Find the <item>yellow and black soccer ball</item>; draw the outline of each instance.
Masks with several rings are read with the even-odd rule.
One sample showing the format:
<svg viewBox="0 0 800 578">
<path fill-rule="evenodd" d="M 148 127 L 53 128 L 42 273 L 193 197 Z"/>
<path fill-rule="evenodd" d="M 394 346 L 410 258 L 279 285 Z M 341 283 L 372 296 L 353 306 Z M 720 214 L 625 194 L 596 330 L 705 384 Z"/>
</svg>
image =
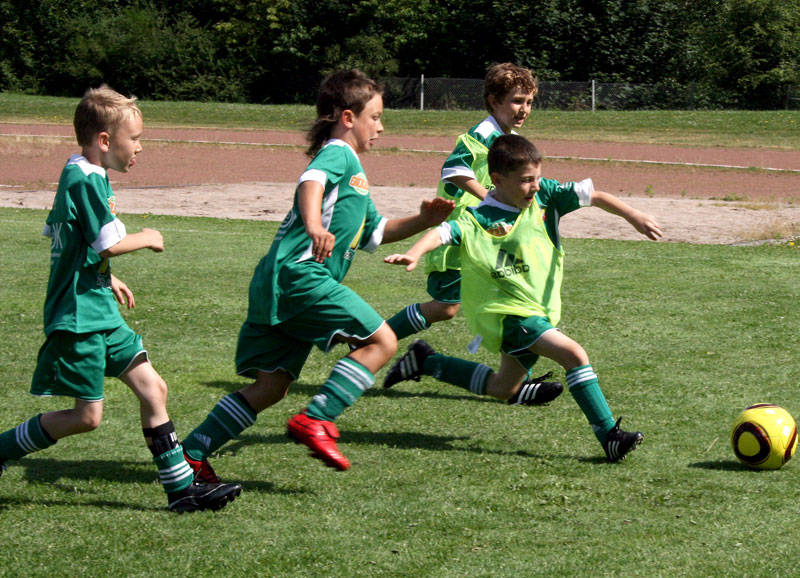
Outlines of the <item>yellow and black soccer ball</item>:
<svg viewBox="0 0 800 578">
<path fill-rule="evenodd" d="M 798 442 L 796 423 L 790 414 L 780 406 L 766 403 L 760 403 L 748 407 L 736 418 L 731 433 L 731 443 L 736 457 L 746 466 L 756 469 L 779 469 L 794 455 Z"/>
</svg>

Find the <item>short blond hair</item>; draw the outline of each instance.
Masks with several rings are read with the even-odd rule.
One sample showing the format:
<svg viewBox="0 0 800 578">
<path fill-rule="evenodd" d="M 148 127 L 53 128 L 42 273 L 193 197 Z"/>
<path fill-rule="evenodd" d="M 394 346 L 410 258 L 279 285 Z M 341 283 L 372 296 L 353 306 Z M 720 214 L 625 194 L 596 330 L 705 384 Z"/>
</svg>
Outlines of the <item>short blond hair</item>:
<svg viewBox="0 0 800 578">
<path fill-rule="evenodd" d="M 104 84 L 97 88 L 87 90 L 76 109 L 73 124 L 79 146 L 90 146 L 96 134 L 103 132 L 113 133 L 117 127 L 132 116 L 141 116 L 141 112 L 137 105 L 135 97 L 125 97 Z"/>
<path fill-rule="evenodd" d="M 485 78 L 483 95 L 485 106 L 490 113 L 492 112 L 489 100 L 489 96 L 494 96 L 496 101 L 503 101 L 509 93 L 518 88 L 531 93 L 535 97 L 538 93 L 538 85 L 537 80 L 529 69 L 521 67 L 507 61 L 506 63 L 496 64 L 489 67 Z"/>
</svg>

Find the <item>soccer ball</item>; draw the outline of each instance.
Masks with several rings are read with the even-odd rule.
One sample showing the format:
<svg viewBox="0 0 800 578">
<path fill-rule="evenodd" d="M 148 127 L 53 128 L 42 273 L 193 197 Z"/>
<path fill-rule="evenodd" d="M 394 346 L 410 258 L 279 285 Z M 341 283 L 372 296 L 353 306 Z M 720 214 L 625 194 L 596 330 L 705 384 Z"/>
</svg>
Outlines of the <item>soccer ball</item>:
<svg viewBox="0 0 800 578">
<path fill-rule="evenodd" d="M 731 443 L 736 457 L 746 466 L 756 469 L 779 469 L 794 455 L 798 442 L 796 425 L 794 419 L 785 409 L 772 404 L 760 403 L 746 408 L 736 419 L 731 432 Z"/>
</svg>

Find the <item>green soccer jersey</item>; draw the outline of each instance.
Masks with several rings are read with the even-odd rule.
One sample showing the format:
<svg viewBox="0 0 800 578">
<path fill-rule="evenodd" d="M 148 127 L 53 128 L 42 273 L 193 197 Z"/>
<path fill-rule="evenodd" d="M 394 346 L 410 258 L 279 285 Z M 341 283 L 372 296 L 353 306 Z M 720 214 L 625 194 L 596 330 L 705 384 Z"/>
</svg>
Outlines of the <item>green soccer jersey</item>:
<svg viewBox="0 0 800 578">
<path fill-rule="evenodd" d="M 536 199 L 548 236 L 556 247 L 560 249 L 559 219 L 564 215 L 581 207 L 589 206 L 591 202 L 591 193 L 594 189 L 592 180 L 588 179 L 578 182 L 561 183 L 555 180 L 543 178 L 540 181 L 540 188 L 536 195 Z M 520 213 L 520 209 L 497 202 L 490 193 L 480 205 L 468 209 L 482 228 L 493 233 L 501 234 L 510 230 Z M 449 221 L 440 226 L 440 232 L 444 245 L 460 245 L 460 230 L 456 221 Z"/>
<path fill-rule="evenodd" d="M 355 151 L 343 141 L 335 139 L 327 142 L 314 158 L 300 177 L 298 185 L 306 181 L 314 181 L 323 185 L 322 224 L 336 239 L 332 254 L 322 263 L 315 262 L 312 252 L 312 242 L 306 233 L 298 205 L 297 190 L 292 208 L 283 221 L 267 254 L 256 267 L 250 287 L 247 322 L 270 325 L 287 320 L 328 294 L 331 284 L 337 284 L 343 280 L 358 249 L 374 252 L 382 241 L 386 219 L 379 215 L 370 197 L 368 181 Z"/>
<path fill-rule="evenodd" d="M 485 147 L 485 152 L 481 153 L 468 146 L 460 137 L 456 146 L 443 165 L 441 173 L 441 180 L 446 194 L 453 198 L 460 198 L 465 192 L 449 181 L 452 177 L 463 176 L 477 179 L 485 188 L 490 188 L 491 184 L 486 167 L 486 153 L 494 141 L 501 135 L 505 134 L 492 115 L 467 130 L 467 135 Z M 475 200 L 470 204 L 477 205 L 479 200 L 468 193 L 465 194 Z"/>
<path fill-rule="evenodd" d="M 44 329 L 46 336 L 56 330 L 84 333 L 117 328 L 124 324 L 111 289 L 111 272 L 109 259 L 102 258 L 99 253 L 119 243 L 126 234 L 125 227 L 115 216 L 115 198 L 104 168 L 90 163 L 82 155 L 73 155 L 63 169 L 51 210 L 42 234 L 51 238 L 50 272 L 44 308 Z"/>
<path fill-rule="evenodd" d="M 488 169 L 487 157 L 489 148 L 498 137 L 505 134 L 493 116 L 489 116 L 458 137 L 456 146 L 443 165 L 440 182 L 437 188 L 437 196 L 454 201 L 456 205 L 447 220 L 457 220 L 467 207 L 477 205 L 481 200 L 453 184 L 450 179 L 458 176 L 473 178 L 487 189 L 492 187 Z M 460 268 L 457 251 L 445 246 L 427 254 L 425 272 L 456 270 Z"/>
</svg>

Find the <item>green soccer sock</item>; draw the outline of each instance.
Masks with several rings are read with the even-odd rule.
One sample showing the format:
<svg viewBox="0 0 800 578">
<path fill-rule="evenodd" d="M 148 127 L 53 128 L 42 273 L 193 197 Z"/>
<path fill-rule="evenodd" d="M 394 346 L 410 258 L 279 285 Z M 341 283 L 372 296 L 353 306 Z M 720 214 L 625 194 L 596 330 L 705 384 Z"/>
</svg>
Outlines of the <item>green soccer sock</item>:
<svg viewBox="0 0 800 578">
<path fill-rule="evenodd" d="M 223 397 L 205 419 L 196 429 L 191 432 L 183 442 L 183 446 L 190 458 L 197 460 L 203 460 L 230 440 L 237 438 L 243 431 L 255 423 L 257 415 L 240 393 L 236 392 Z"/>
<path fill-rule="evenodd" d="M 375 377 L 367 368 L 349 357 L 344 357 L 334 367 L 328 379 L 323 385 L 320 393 L 316 395 L 306 409 L 306 414 L 313 419 L 328 421 L 334 421 L 346 408 L 350 406 L 368 389 L 374 385 Z"/>
<path fill-rule="evenodd" d="M 610 409 L 599 385 L 598 378 L 591 365 L 584 365 L 569 370 L 566 375 L 567 384 L 571 394 L 583 412 L 591 426 L 596 437 L 602 443 L 610 430 L 614 427 L 615 423 Z"/>
<path fill-rule="evenodd" d="M 55 444 L 57 440 L 53 440 L 42 427 L 40 418 L 42 414 L 39 414 L 24 422 L 18 426 L 0 434 L 0 461 L 15 460 L 34 452 L 43 450 Z"/>
<path fill-rule="evenodd" d="M 430 325 L 421 312 L 419 303 L 415 303 L 405 308 L 397 313 L 391 318 L 387 322 L 394 332 L 399 340 L 424 330 L 430 327 Z"/>
<path fill-rule="evenodd" d="M 425 359 L 423 373 L 445 382 L 467 390 L 477 395 L 486 395 L 486 388 L 489 376 L 494 372 L 489 366 L 455 357 L 438 354 L 432 354 Z"/>
<path fill-rule="evenodd" d="M 178 446 L 168 451 L 153 458 L 158 470 L 159 479 L 166 493 L 171 493 L 183 490 L 190 486 L 194 477 L 194 472 L 184 458 L 182 449 L 179 444 Z"/>
</svg>

